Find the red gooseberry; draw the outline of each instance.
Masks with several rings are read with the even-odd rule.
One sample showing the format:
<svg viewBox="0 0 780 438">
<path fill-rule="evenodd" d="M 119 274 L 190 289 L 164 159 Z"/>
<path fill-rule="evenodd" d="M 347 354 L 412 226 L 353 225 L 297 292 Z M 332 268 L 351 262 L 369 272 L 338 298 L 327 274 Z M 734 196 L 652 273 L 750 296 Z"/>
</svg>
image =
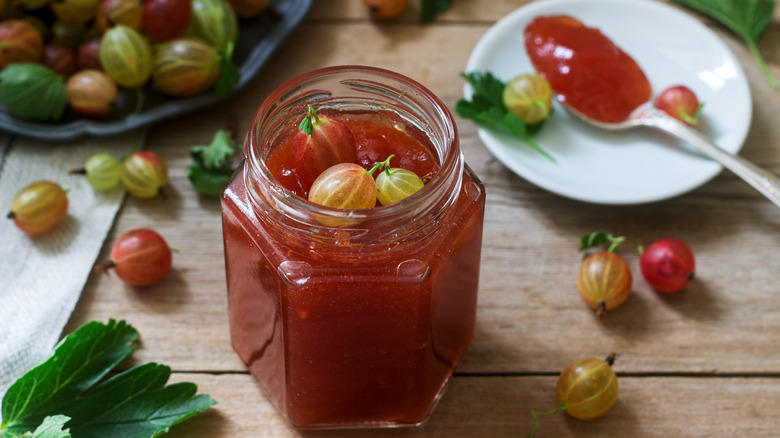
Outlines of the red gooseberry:
<svg viewBox="0 0 780 438">
<path fill-rule="evenodd" d="M 95 269 L 107 274 L 107 270 L 113 268 L 118 277 L 127 283 L 136 286 L 148 286 L 160 281 L 170 270 L 172 262 L 172 251 L 163 237 L 153 230 L 141 228 L 129 231 L 121 236 L 113 245 L 110 254 L 110 259 L 98 264 Z"/>
<path fill-rule="evenodd" d="M 699 115 L 703 106 L 699 101 L 696 95 L 692 90 L 685 86 L 679 85 L 664 89 L 658 96 L 655 103 L 657 108 L 665 112 L 671 116 L 689 125 L 697 125 Z"/>
<path fill-rule="evenodd" d="M 656 241 L 644 249 L 640 248 L 640 268 L 644 278 L 651 287 L 660 292 L 670 293 L 679 291 L 685 288 L 694 277 L 695 269 L 695 259 L 692 251 L 685 243 L 677 239 L 665 238 Z"/>
<path fill-rule="evenodd" d="M 341 163 L 357 163 L 357 148 L 355 139 L 349 129 L 341 122 L 332 118 L 318 115 L 314 108 L 309 106 L 308 112 L 300 124 L 292 139 L 292 148 L 301 184 L 306 190 L 310 187 L 316 178 L 333 165 Z"/>
</svg>

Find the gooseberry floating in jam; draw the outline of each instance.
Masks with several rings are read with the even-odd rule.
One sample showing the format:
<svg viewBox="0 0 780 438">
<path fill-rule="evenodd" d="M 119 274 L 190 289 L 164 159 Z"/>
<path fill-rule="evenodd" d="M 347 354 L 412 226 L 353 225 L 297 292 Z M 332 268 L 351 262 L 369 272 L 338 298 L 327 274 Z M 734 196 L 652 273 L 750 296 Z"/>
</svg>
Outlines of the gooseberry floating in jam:
<svg viewBox="0 0 780 438">
<path fill-rule="evenodd" d="M 424 181 L 415 173 L 409 170 L 400 168 L 390 168 L 390 161 L 395 155 L 391 155 L 382 165 L 384 169 L 380 172 L 375 181 L 378 201 L 383 205 L 388 205 L 404 199 L 412 195 L 424 187 Z"/>
<path fill-rule="evenodd" d="M 351 132 L 342 122 L 326 116 L 320 116 L 313 107 L 309 106 L 308 112 L 301 122 L 298 129 L 292 139 L 292 147 L 298 170 L 300 182 L 306 187 L 311 186 L 314 181 L 331 166 L 342 163 L 357 163 L 357 148 L 355 140 Z"/>
<path fill-rule="evenodd" d="M 341 163 L 330 167 L 317 178 L 312 185 L 307 199 L 314 203 L 330 207 L 342 209 L 363 209 L 372 208 L 376 205 L 377 197 L 377 191 L 372 173 L 384 163 L 377 163 L 371 170 L 367 171 L 360 165 L 352 163 Z"/>
</svg>

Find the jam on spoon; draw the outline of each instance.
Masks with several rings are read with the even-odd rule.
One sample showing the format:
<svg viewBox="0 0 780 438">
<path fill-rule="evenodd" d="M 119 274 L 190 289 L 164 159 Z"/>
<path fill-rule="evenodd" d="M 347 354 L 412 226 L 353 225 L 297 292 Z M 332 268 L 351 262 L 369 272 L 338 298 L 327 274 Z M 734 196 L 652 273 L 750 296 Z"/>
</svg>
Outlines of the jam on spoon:
<svg viewBox="0 0 780 438">
<path fill-rule="evenodd" d="M 549 81 L 551 87 L 563 103 L 589 118 L 606 123 L 625 121 L 637 107 L 651 99 L 652 91 L 650 83 L 640 67 L 634 60 L 597 29 L 588 27 L 574 17 L 562 15 L 536 17 L 525 30 L 525 44 L 527 52 L 536 70 Z"/>
</svg>

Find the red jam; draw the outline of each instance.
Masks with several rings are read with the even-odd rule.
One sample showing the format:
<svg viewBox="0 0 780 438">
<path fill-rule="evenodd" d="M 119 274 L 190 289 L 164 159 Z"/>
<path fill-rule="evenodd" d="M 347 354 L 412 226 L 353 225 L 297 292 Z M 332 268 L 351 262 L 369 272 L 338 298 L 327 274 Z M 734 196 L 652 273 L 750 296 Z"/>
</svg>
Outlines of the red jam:
<svg viewBox="0 0 780 438">
<path fill-rule="evenodd" d="M 610 123 L 627 120 L 633 110 L 651 99 L 651 85 L 639 65 L 628 55 L 597 29 L 588 27 L 578 20 L 565 15 L 536 17 L 525 30 L 525 42 L 526 50 L 536 70 L 549 81 L 551 88 L 566 105 L 595 120 Z"/>
<path fill-rule="evenodd" d="M 358 156 L 358 163 L 368 171 L 378 162 L 384 161 L 391 155 L 395 155 L 391 161 L 391 166 L 411 170 L 421 177 L 428 176 L 432 177 L 438 169 L 438 164 L 431 154 L 432 146 L 422 133 L 415 129 L 409 128 L 397 114 L 388 112 L 377 118 L 376 113 L 343 113 L 324 110 L 322 114 L 340 121 L 349 128 L 357 144 Z M 303 185 L 298 177 L 292 147 L 292 134 L 267 157 L 268 168 L 276 179 L 289 190 L 304 198 L 308 197 L 308 188 Z M 379 175 L 375 172 L 374 177 Z"/>
<path fill-rule="evenodd" d="M 272 187 L 276 180 L 302 197 L 288 140 L 298 123 L 281 122 L 280 128 L 263 129 L 263 120 L 275 120 L 272 108 L 289 108 L 282 99 L 306 94 L 286 93 L 282 86 L 278 105 L 261 107 L 244 149 L 248 161 L 239 169 L 223 193 L 222 202 L 230 328 L 234 349 L 290 423 L 300 428 L 401 426 L 419 424 L 429 415 L 471 343 L 475 326 L 484 201 L 483 185 L 462 161 L 453 122 L 447 113 L 449 139 L 442 137 L 448 148 L 435 148 L 431 137 L 392 111 L 329 112 L 347 125 L 360 146 L 359 159 L 366 168 L 394 153 L 398 158 L 397 164 L 421 174 L 436 173 L 436 177 L 415 195 L 394 205 L 365 210 L 363 219 L 348 219 L 346 229 L 309 219 L 307 214 L 320 208 Z M 374 90 L 377 79 L 390 81 L 401 75 L 364 67 L 349 67 L 345 74 L 352 84 L 357 73 L 368 76 Z M 257 148 L 265 159 L 265 167 L 273 179 L 267 177 L 262 162 L 252 160 Z M 262 119 L 263 109 L 270 107 L 268 118 Z M 447 111 L 437 99 L 437 111 Z"/>
</svg>

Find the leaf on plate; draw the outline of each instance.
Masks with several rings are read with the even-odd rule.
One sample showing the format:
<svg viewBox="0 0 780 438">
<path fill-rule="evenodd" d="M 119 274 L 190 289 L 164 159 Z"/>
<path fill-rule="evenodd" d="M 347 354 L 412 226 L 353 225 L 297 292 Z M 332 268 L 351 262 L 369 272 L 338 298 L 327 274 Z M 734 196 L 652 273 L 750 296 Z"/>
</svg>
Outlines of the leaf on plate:
<svg viewBox="0 0 780 438">
<path fill-rule="evenodd" d="M 717 20 L 743 39 L 772 87 L 778 89 L 778 83 L 767 66 L 757 47 L 756 43 L 772 20 L 775 4 L 775 0 L 673 0 L 678 3 L 703 13 Z"/>
<path fill-rule="evenodd" d="M 12 63 L 0 72 L 0 100 L 11 113 L 23 119 L 33 121 L 56 121 L 62 118 L 68 103 L 64 76 L 55 73 L 44 65 L 33 63 Z"/>
</svg>

